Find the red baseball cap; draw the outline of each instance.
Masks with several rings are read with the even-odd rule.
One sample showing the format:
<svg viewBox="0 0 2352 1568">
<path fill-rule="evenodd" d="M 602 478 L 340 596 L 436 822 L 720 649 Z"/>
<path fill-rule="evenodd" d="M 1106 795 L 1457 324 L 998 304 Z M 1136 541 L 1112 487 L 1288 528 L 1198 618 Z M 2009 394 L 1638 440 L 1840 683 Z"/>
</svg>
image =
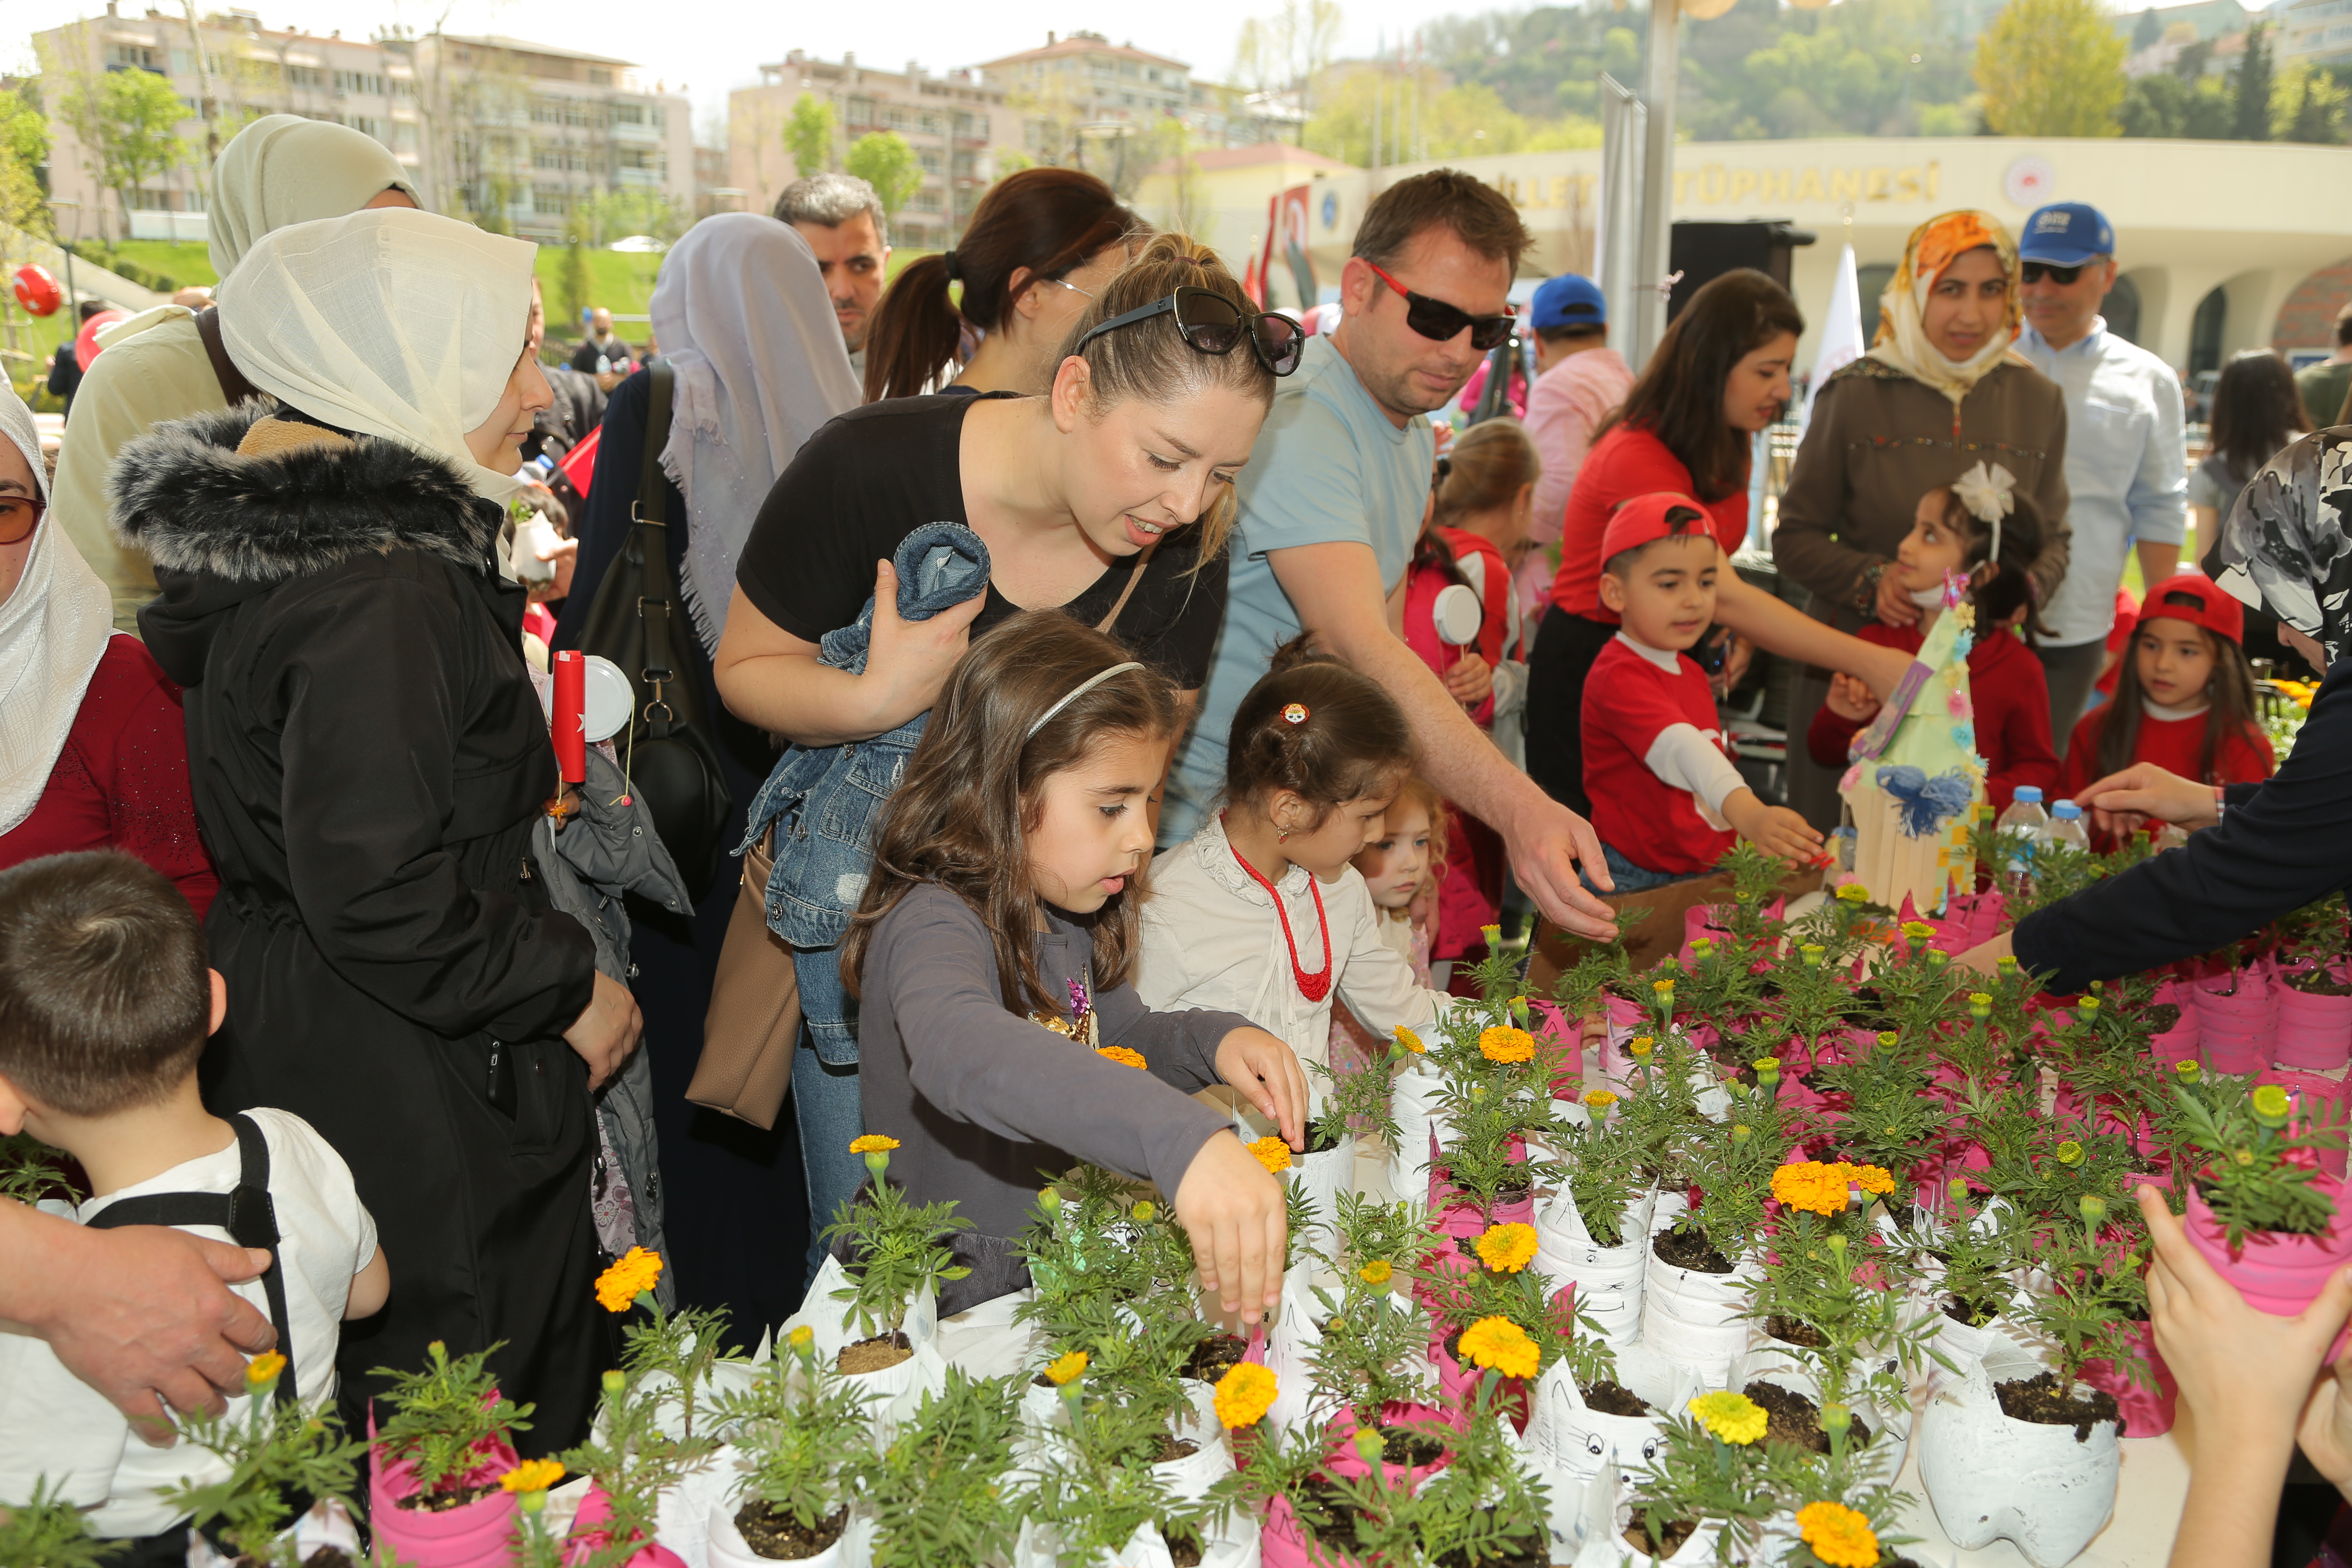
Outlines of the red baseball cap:
<svg viewBox="0 0 2352 1568">
<path fill-rule="evenodd" d="M 1663 539 L 1679 536 L 1714 538 L 1704 509 L 1692 498 L 1676 492 L 1657 492 L 1636 497 L 1620 505 L 1608 521 L 1601 542 L 1601 558 L 1604 563 L 1623 552 Z"/>
<path fill-rule="evenodd" d="M 2176 576 L 2147 591 L 2134 626 L 2135 632 L 2157 618 L 2175 618 L 2202 626 L 2242 647 L 2243 636 L 2243 605 L 2208 576 L 2193 573 Z"/>
</svg>

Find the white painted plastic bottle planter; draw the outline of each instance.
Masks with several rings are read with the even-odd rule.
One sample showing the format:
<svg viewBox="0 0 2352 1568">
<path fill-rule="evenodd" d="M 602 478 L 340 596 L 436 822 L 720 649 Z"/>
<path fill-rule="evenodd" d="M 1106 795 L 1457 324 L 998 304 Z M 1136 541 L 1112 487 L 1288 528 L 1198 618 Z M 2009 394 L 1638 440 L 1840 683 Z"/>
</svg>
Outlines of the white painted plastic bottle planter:
<svg viewBox="0 0 2352 1568">
<path fill-rule="evenodd" d="M 1657 1257 L 1654 1237 L 1647 1262 L 1642 1320 L 1642 1345 L 1657 1354 L 1698 1373 L 1704 1389 L 1723 1388 L 1733 1360 L 1747 1349 L 1750 1325 L 1743 1315 L 1761 1271 L 1758 1263 L 1744 1259 L 1727 1274 L 1712 1274 L 1671 1264 Z"/>
<path fill-rule="evenodd" d="M 906 1360 L 877 1371 L 848 1375 L 846 1382 L 862 1394 L 874 1412 L 877 1442 L 887 1444 L 901 1421 L 912 1415 L 923 1394 L 944 1388 L 946 1363 L 939 1349 L 937 1300 L 934 1290 L 927 1285 L 910 1304 L 902 1329 L 914 1353 Z M 851 1283 L 838 1260 L 829 1256 L 821 1266 L 800 1310 L 778 1328 L 780 1342 L 796 1327 L 806 1326 L 813 1331 L 813 1351 L 821 1362 L 833 1362 L 844 1347 L 864 1337 L 854 1319 L 845 1326 L 843 1320 L 846 1303 L 835 1300 L 833 1292 L 848 1288 Z"/>
<path fill-rule="evenodd" d="M 1330 1150 L 1294 1154 L 1294 1170 L 1288 1179 L 1298 1184 L 1315 1217 L 1307 1245 L 1325 1252 L 1330 1251 L 1335 1237 L 1339 1194 L 1355 1190 L 1357 1140 L 1351 1133 L 1341 1138 Z"/>
<path fill-rule="evenodd" d="M 1871 1401 L 1857 1398 L 1850 1404 L 1857 1422 L 1870 1434 L 1864 1454 L 1868 1462 L 1864 1473 L 1869 1479 L 1891 1484 L 1903 1467 L 1912 1435 L 1913 1412 L 1908 1403 L 1891 1414 Z M 1820 1381 L 1814 1373 L 1777 1347 L 1780 1342 L 1769 1342 L 1745 1352 L 1733 1363 L 1726 1384 L 1730 1389 L 1744 1391 L 1750 1382 L 1761 1381 L 1802 1396 L 1819 1409 L 1823 1402 Z"/>
<path fill-rule="evenodd" d="M 2017 1421 L 2002 1413 L 1993 1388 L 1995 1379 L 2032 1376 L 2038 1368 L 2020 1356 L 1997 1355 L 1939 1390 L 1920 1415 L 1917 1436 L 1920 1479 L 1946 1535 L 1956 1546 L 1971 1551 L 2006 1538 L 2037 1568 L 2061 1568 L 2085 1550 L 2113 1513 L 2120 1467 L 2118 1435 L 2114 1421 L 2099 1422 L 2079 1441 L 2074 1427 Z"/>
<path fill-rule="evenodd" d="M 1433 1138 L 1439 1129 L 1436 1108 L 1442 1081 L 1436 1074 L 1415 1064 L 1398 1074 L 1391 1089 L 1391 1114 L 1398 1125 L 1399 1135 L 1387 1164 L 1390 1191 L 1402 1194 L 1416 1194 L 1425 1183 L 1428 1164 L 1434 1152 Z"/>
<path fill-rule="evenodd" d="M 707 1568 L 774 1568 L 779 1561 L 757 1553 L 742 1537 L 734 1518 L 742 1504 L 740 1499 L 724 1499 L 711 1506 L 708 1518 Z M 813 1557 L 797 1560 L 794 1568 L 868 1568 L 874 1529 L 874 1521 L 854 1508 L 842 1534 L 833 1544 Z"/>
<path fill-rule="evenodd" d="M 1533 1391 L 1529 1422 L 1525 1436 L 1528 1451 L 1547 1470 L 1589 1480 L 1612 1464 L 1620 1475 L 1639 1476 L 1647 1473 L 1664 1444 L 1664 1415 L 1681 1406 L 1696 1389 L 1693 1375 L 1637 1346 L 1616 1352 L 1618 1384 L 1650 1404 L 1653 1414 L 1642 1416 L 1618 1415 L 1590 1407 L 1566 1363 L 1559 1363 L 1543 1375 Z"/>
<path fill-rule="evenodd" d="M 1655 1192 L 1645 1191 L 1628 1203 L 1621 1217 L 1618 1247 L 1603 1247 L 1591 1237 L 1565 1185 L 1537 1206 L 1538 1251 L 1534 1265 L 1556 1288 L 1573 1284 L 1576 1309 L 1591 1315 L 1603 1337 L 1614 1349 L 1631 1346 L 1639 1340 L 1644 1281 L 1648 1268 L 1647 1241 Z"/>
</svg>

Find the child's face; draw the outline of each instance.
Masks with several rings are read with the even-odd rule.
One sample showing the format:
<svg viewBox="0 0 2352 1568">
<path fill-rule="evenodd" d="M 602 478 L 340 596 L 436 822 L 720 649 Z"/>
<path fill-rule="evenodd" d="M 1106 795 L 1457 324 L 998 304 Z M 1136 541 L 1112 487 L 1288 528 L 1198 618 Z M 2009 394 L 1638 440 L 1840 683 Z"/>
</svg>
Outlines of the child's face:
<svg viewBox="0 0 2352 1568">
<path fill-rule="evenodd" d="M 2193 623 L 2169 616 L 2148 620 L 2139 629 L 2133 639 L 2136 673 L 2145 694 L 2164 707 L 2191 706 L 2204 700 L 2214 669 L 2214 653 L 2204 629 Z"/>
<path fill-rule="evenodd" d="M 1376 906 L 1390 910 L 1407 909 L 1428 871 L 1431 826 L 1427 811 L 1420 803 L 1399 801 L 1382 815 L 1377 837 L 1353 858 L 1353 865 L 1364 877 Z"/>
<path fill-rule="evenodd" d="M 1042 900 L 1074 914 L 1093 913 L 1127 887 L 1150 857 L 1154 838 L 1145 805 L 1163 776 L 1170 742 L 1164 738 L 1129 734 L 1106 735 L 1077 765 L 1049 775 L 1043 784 L 1040 817 L 1026 844 L 1034 890 Z"/>
<path fill-rule="evenodd" d="M 1967 542 L 1945 522 L 1945 500 L 1948 492 L 1937 489 L 1922 498 L 1915 513 L 1914 528 L 1899 544 L 1896 557 L 1901 584 L 1906 589 L 1915 591 L 1941 586 L 1946 573 L 1960 571 Z"/>
<path fill-rule="evenodd" d="M 1281 845 L 1282 853 L 1293 863 L 1303 867 L 1320 882 L 1336 881 L 1354 858 L 1380 835 L 1390 795 L 1360 797 L 1330 808 L 1318 826 L 1297 832 Z M 1277 801 L 1276 820 L 1312 820 L 1312 808 L 1293 795 L 1287 802 Z M 1297 805 L 1287 816 L 1283 808 L 1294 801 Z"/>
<path fill-rule="evenodd" d="M 1601 600 L 1620 616 L 1625 634 L 1648 647 L 1672 650 L 1686 649 L 1696 644 L 1714 617 L 1720 552 L 1714 536 L 1703 532 L 1657 541 L 1636 553 L 1624 578 L 1604 572 L 1600 583 Z"/>
</svg>

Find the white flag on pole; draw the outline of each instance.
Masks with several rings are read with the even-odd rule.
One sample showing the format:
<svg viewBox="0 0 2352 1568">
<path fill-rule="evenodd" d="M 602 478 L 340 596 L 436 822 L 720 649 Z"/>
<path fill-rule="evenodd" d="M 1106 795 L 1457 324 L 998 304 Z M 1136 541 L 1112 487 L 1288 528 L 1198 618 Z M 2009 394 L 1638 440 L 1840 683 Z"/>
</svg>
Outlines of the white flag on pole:
<svg viewBox="0 0 2352 1568">
<path fill-rule="evenodd" d="M 1842 254 L 1828 311 L 1823 323 L 1801 423 L 1801 429 L 1809 425 L 1814 399 L 1832 374 L 1843 365 L 1862 356 L 1867 346 L 1862 325 L 1855 256 L 1853 247 L 1847 243 Z"/>
</svg>

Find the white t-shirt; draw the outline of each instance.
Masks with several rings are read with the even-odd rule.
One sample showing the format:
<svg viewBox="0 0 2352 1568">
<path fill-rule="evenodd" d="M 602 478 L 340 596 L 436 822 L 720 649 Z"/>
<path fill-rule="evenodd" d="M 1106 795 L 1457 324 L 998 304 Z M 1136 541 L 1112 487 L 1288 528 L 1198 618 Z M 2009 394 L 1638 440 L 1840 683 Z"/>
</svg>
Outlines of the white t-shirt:
<svg viewBox="0 0 2352 1568">
<path fill-rule="evenodd" d="M 106 1539 L 158 1533 L 186 1517 L 158 1498 L 156 1489 L 213 1482 L 228 1474 L 223 1461 L 185 1441 L 159 1449 L 133 1435 L 119 1409 L 59 1363 L 45 1341 L 0 1327 L 0 1504 L 23 1502 L 45 1475 L 53 1492 L 86 1509 L 91 1533 Z M 376 1231 L 342 1159 L 303 1120 L 279 1110 L 247 1111 L 262 1131 L 270 1156 L 269 1189 L 280 1234 L 293 1373 L 306 1405 L 331 1400 L 340 1330 L 352 1279 L 376 1255 Z M 85 1223 L 114 1203 L 137 1195 L 179 1192 L 231 1193 L 241 1175 L 238 1148 L 230 1146 L 80 1205 L 74 1216 Z M 269 1305 L 259 1279 L 233 1288 L 266 1315 Z M 229 1401 L 229 1419 L 241 1421 L 249 1401 L 242 1395 Z M 227 1242 L 219 1227 L 190 1226 L 190 1233 Z"/>
</svg>

